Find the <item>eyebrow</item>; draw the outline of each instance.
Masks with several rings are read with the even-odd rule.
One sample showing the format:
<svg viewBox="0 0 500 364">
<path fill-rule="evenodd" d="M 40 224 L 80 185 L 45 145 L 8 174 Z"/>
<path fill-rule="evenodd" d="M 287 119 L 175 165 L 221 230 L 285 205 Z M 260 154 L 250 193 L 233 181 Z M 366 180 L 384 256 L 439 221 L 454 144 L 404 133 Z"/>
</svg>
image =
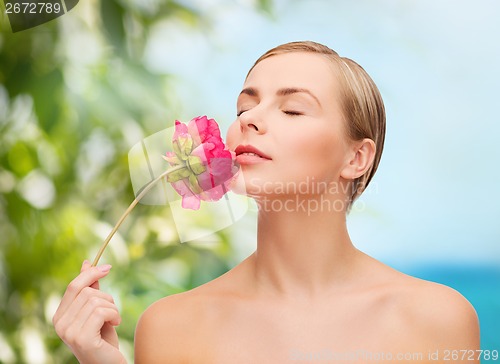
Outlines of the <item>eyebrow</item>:
<svg viewBox="0 0 500 364">
<path fill-rule="evenodd" d="M 318 99 L 312 92 L 307 89 L 303 88 L 284 88 L 277 91 L 277 95 L 281 96 L 285 96 L 294 94 L 299 93 L 305 93 L 312 97 L 320 107 L 321 105 L 321 104 Z"/>
<path fill-rule="evenodd" d="M 254 88 L 244 88 L 240 93 L 240 95 L 245 94 L 253 97 L 257 97 L 259 95 L 258 91 Z"/>
<path fill-rule="evenodd" d="M 320 107 L 322 103 L 320 103 L 318 98 L 309 90 L 304 88 L 283 88 L 278 90 L 276 93 L 279 96 L 285 96 L 294 94 L 299 93 L 305 93 L 312 97 Z M 240 93 L 240 95 L 244 94 L 248 95 L 252 97 L 257 97 L 259 94 L 258 90 L 254 88 L 251 87 L 243 89 Z"/>
</svg>

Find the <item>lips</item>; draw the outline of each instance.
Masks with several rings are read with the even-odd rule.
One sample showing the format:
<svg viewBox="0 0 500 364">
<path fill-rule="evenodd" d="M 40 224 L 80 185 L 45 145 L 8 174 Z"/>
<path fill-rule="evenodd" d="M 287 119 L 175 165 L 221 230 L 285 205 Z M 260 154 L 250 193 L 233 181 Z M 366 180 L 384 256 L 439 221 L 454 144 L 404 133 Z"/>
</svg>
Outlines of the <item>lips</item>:
<svg viewBox="0 0 500 364">
<path fill-rule="evenodd" d="M 241 164 L 253 164 L 270 160 L 272 160 L 272 158 L 252 145 L 239 145 L 235 150 L 236 157 L 237 161 Z"/>
</svg>

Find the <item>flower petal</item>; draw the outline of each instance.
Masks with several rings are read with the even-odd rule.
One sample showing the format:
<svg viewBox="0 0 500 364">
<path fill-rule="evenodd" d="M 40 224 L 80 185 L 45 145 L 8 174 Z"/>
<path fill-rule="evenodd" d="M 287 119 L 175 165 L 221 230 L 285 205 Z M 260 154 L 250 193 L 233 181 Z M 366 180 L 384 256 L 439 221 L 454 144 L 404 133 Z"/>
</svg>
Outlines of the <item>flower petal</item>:
<svg viewBox="0 0 500 364">
<path fill-rule="evenodd" d="M 195 195 L 192 195 L 188 196 L 183 196 L 181 206 L 186 209 L 198 210 L 200 207 L 200 199 Z"/>
<path fill-rule="evenodd" d="M 228 190 L 231 182 L 239 168 L 235 160 L 235 154 L 227 149 L 221 137 L 219 128 L 215 120 L 209 119 L 205 116 L 200 116 L 189 121 L 187 125 L 176 120 L 172 144 L 174 152 L 167 152 L 164 158 L 172 165 L 185 167 L 168 175 L 167 179 L 182 197 L 182 207 L 198 209 L 200 205 L 200 200 L 213 201 L 219 200 Z"/>
<path fill-rule="evenodd" d="M 164 159 L 172 165 L 177 165 L 181 163 L 180 161 L 175 154 L 176 153 L 170 152 L 166 152 L 166 156 L 162 156 L 163 158 Z"/>
</svg>

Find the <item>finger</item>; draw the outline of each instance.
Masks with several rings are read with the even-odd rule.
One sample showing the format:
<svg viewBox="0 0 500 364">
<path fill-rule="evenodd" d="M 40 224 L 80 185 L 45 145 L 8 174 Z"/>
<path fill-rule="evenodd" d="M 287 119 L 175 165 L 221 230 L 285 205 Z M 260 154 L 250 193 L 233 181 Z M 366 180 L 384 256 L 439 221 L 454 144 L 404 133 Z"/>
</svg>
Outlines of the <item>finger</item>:
<svg viewBox="0 0 500 364">
<path fill-rule="evenodd" d="M 66 341 L 71 341 L 72 337 L 79 334 L 85 322 L 93 312 L 99 308 L 109 308 L 118 311 L 117 307 L 112 303 L 101 297 L 94 296 L 87 300 L 86 300 L 82 307 L 75 311 L 74 305 L 69 308 L 62 316 L 56 325 L 55 324 L 56 331 L 61 338 Z"/>
<path fill-rule="evenodd" d="M 85 260 L 84 261 L 82 265 L 81 272 L 85 271 L 91 268 L 92 266 L 90 262 L 91 261 Z M 95 282 L 91 285 L 89 286 L 96 289 L 100 289 L 99 282 Z"/>
<path fill-rule="evenodd" d="M 111 265 L 102 265 L 104 266 L 93 267 L 89 268 L 82 272 L 69 284 L 58 308 L 55 315 L 54 320 L 59 316 L 65 312 L 81 291 L 84 287 L 90 287 L 94 283 L 108 274 L 111 268 Z"/>
<path fill-rule="evenodd" d="M 87 309 L 80 312 L 71 326 L 65 332 L 62 338 L 68 345 L 72 346 L 77 343 L 81 347 L 90 347 L 99 343 L 95 342 L 96 338 L 101 338 L 101 329 L 107 321 L 108 322 L 115 326 L 120 323 L 121 319 L 118 311 L 114 308 L 100 306 L 102 307 L 90 308 L 89 306 L 90 311 Z"/>
<path fill-rule="evenodd" d="M 112 303 L 99 297 L 92 297 L 92 299 L 88 300 L 82 308 L 72 317 L 68 312 L 67 319 L 72 320 L 72 324 L 78 329 L 82 329 L 87 320 L 94 314 L 101 309 L 110 309 L 114 310 L 119 314 L 118 308 Z"/>
<path fill-rule="evenodd" d="M 83 272 L 87 270 L 91 267 L 91 263 L 86 259 L 85 261 L 84 259 L 81 269 L 80 273 L 81 272 Z"/>
<path fill-rule="evenodd" d="M 99 315 L 100 309 L 114 310 L 116 314 L 114 317 L 113 321 L 107 320 L 103 320 L 102 323 L 103 324 L 106 322 L 110 322 L 114 326 L 118 326 L 121 321 L 120 313 L 116 305 L 110 303 L 106 301 L 102 301 L 95 304 L 90 302 L 86 305 L 88 305 L 88 309 L 82 310 L 82 318 L 84 318 L 84 325 L 94 315 Z M 84 316 L 86 312 L 88 314 L 86 318 Z"/>
<path fill-rule="evenodd" d="M 112 296 L 104 292 L 95 289 L 90 287 L 84 287 L 76 298 L 67 308 L 64 312 L 61 311 L 60 317 L 55 319 L 55 326 L 59 320 L 73 320 L 83 307 L 90 301 L 94 301 L 99 299 L 104 300 L 110 303 L 110 304 L 114 304 L 114 300 Z M 62 325 L 64 326 L 64 322 Z"/>
<path fill-rule="evenodd" d="M 116 309 L 105 307 L 100 307 L 95 309 L 85 322 L 82 328 L 82 332 L 92 334 L 100 331 L 104 324 L 107 322 L 114 326 L 118 326 L 121 322 L 121 317 L 119 313 Z"/>
</svg>

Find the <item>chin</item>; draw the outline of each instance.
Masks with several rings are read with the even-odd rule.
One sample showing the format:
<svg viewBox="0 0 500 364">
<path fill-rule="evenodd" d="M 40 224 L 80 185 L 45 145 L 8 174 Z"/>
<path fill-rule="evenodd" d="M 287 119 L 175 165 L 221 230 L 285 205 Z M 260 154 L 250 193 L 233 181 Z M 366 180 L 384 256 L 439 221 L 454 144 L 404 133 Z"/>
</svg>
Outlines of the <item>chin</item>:
<svg viewBox="0 0 500 364">
<path fill-rule="evenodd" d="M 229 189 L 233 192 L 240 195 L 247 195 L 246 186 L 246 184 L 243 175 L 242 169 L 240 167 L 240 169 L 236 175 L 231 181 L 229 185 Z"/>
<path fill-rule="evenodd" d="M 260 196 L 266 193 L 266 187 L 271 182 L 264 178 L 260 177 L 256 177 L 252 171 L 248 170 L 245 171 L 243 166 L 238 172 L 234 179 L 231 181 L 230 186 L 231 191 L 237 194 L 241 195 L 245 195 L 249 197 L 255 197 Z"/>
</svg>

